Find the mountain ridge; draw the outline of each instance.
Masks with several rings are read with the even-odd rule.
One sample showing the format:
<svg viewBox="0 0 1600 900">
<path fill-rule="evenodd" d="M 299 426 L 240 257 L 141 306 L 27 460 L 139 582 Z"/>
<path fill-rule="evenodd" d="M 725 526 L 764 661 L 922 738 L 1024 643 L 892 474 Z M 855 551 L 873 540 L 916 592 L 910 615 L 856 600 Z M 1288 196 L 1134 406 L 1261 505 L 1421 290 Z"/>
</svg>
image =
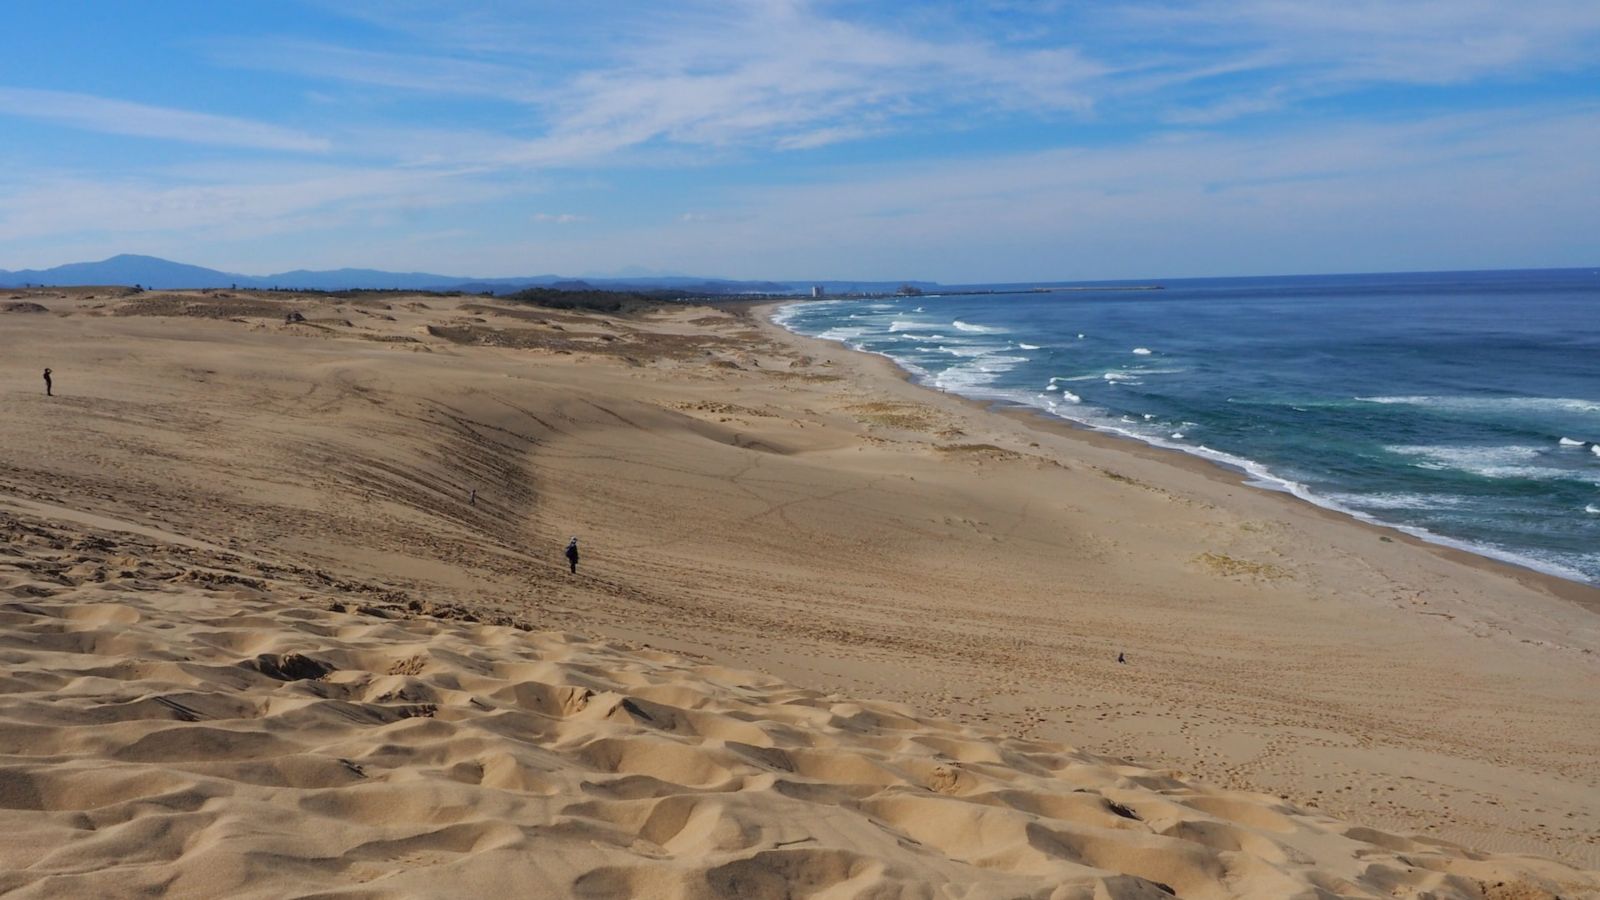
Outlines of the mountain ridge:
<svg viewBox="0 0 1600 900">
<path fill-rule="evenodd" d="M 410 290 L 506 294 L 533 287 L 559 286 L 566 289 L 638 290 L 666 289 L 709 294 L 805 294 L 816 283 L 832 291 L 845 283 L 856 289 L 893 290 L 904 282 L 836 282 L 744 280 L 672 275 L 608 278 L 576 278 L 552 274 L 494 278 L 444 275 L 424 272 L 399 272 L 351 267 L 329 270 L 295 270 L 259 276 L 227 272 L 139 254 L 120 254 L 100 261 L 72 263 L 44 269 L 0 270 L 0 287 L 12 288 L 30 286 L 57 287 L 104 285 L 138 285 L 150 289 L 271 288 L 330 291 L 345 290 Z M 930 282 L 910 282 L 923 287 L 934 285 Z"/>
</svg>

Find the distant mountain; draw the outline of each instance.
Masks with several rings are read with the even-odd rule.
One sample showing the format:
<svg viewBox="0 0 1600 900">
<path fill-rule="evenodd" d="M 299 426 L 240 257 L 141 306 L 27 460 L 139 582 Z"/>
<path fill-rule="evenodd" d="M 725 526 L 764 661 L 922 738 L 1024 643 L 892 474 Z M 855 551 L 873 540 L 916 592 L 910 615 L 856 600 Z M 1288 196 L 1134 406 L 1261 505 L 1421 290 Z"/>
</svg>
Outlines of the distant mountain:
<svg viewBox="0 0 1600 900">
<path fill-rule="evenodd" d="M 98 262 L 74 263 L 41 270 L 0 271 L 0 287 L 40 286 L 135 285 L 156 289 L 251 288 L 276 288 L 331 291 L 365 289 L 383 289 L 511 293 L 531 287 L 557 286 L 566 289 L 635 290 L 667 289 L 717 295 L 760 293 L 788 294 L 809 291 L 809 285 L 761 281 L 743 281 L 676 276 L 573 279 L 557 275 L 483 279 L 416 272 L 404 273 L 348 268 L 325 271 L 298 270 L 262 276 L 223 272 L 148 256 L 123 254 Z"/>
<path fill-rule="evenodd" d="M 147 256 L 121 255 L 97 262 L 75 263 L 42 270 L 0 271 L 0 285 L 12 287 L 26 285 L 61 286 L 100 285 L 138 285 L 177 288 L 225 287 L 247 277 Z"/>
</svg>

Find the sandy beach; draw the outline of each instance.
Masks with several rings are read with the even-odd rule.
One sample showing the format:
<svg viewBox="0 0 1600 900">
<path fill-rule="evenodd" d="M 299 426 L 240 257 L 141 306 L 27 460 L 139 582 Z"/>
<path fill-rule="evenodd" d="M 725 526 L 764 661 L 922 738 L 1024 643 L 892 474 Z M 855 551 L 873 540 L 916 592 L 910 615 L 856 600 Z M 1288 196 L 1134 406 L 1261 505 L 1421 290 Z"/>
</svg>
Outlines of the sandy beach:
<svg viewBox="0 0 1600 900">
<path fill-rule="evenodd" d="M 983 897 L 1600 896 L 1600 591 L 1429 545 L 1255 488 L 1198 461 L 967 402 L 910 384 L 887 361 L 782 332 L 759 309 L 686 307 L 624 318 L 529 307 L 478 297 L 129 292 L 107 288 L 0 291 L 0 527 L 9 537 L 0 562 L 0 891 L 23 896 L 316 896 Z M 584 550 L 576 577 L 560 554 L 573 534 Z"/>
</svg>

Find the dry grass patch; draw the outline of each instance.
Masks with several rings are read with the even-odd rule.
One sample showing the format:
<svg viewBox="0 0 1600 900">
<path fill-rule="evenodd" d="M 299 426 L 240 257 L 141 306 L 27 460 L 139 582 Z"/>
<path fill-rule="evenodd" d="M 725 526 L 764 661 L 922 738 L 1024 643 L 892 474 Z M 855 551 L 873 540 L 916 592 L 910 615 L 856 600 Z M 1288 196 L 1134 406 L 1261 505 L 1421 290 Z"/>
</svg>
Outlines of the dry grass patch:
<svg viewBox="0 0 1600 900">
<path fill-rule="evenodd" d="M 1227 577 L 1246 577 L 1270 580 L 1283 579 L 1291 577 L 1290 573 L 1281 567 L 1270 564 L 1244 560 L 1213 552 L 1206 552 L 1195 557 L 1193 561 L 1215 574 Z"/>
<path fill-rule="evenodd" d="M 678 402 L 671 404 L 672 408 L 682 411 L 697 412 L 719 415 L 731 415 L 751 417 L 774 417 L 778 414 L 743 406 L 714 401 L 697 401 L 695 402 Z"/>
<path fill-rule="evenodd" d="M 934 448 L 938 452 L 961 458 L 979 458 L 998 461 L 1005 460 L 1016 460 L 1024 458 L 1022 454 L 992 444 L 982 443 L 971 443 L 939 446 Z"/>
<path fill-rule="evenodd" d="M 225 299 L 218 297 L 197 298 L 169 295 L 142 296 L 119 304 L 112 310 L 116 316 L 143 316 L 223 319 L 248 318 L 281 318 L 287 313 L 301 308 L 287 299 L 279 301 L 232 297 Z"/>
<path fill-rule="evenodd" d="M 805 383 L 830 383 L 842 380 L 842 376 L 827 374 L 808 373 L 767 369 L 761 370 L 768 376 L 774 378 L 799 381 Z"/>
<path fill-rule="evenodd" d="M 847 407 L 848 412 L 865 425 L 931 432 L 944 427 L 946 421 L 936 410 L 919 404 L 888 402 L 874 402 Z"/>
</svg>

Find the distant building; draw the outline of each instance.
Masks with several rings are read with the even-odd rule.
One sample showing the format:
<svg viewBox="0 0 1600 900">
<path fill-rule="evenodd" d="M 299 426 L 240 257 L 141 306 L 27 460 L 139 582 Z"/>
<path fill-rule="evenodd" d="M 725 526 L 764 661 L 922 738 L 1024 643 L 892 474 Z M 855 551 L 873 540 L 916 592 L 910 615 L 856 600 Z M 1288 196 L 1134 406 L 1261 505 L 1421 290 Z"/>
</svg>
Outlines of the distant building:
<svg viewBox="0 0 1600 900">
<path fill-rule="evenodd" d="M 811 298 L 820 298 L 826 296 L 826 290 L 824 286 L 820 285 L 814 285 L 811 289 Z"/>
</svg>

